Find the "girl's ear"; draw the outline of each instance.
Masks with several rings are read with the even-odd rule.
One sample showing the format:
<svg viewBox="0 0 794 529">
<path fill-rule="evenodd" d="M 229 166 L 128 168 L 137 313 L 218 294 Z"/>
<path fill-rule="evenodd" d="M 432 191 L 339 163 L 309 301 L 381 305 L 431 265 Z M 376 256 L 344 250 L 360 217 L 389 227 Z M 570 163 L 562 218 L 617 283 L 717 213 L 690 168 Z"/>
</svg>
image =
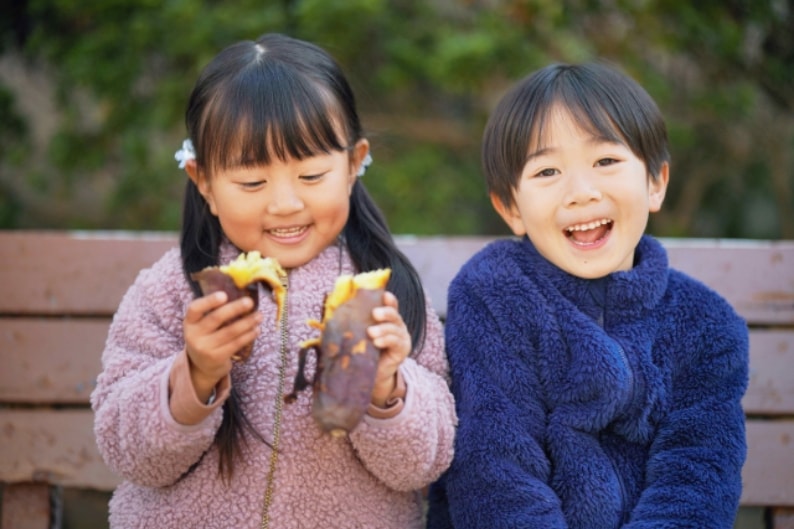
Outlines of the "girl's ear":
<svg viewBox="0 0 794 529">
<path fill-rule="evenodd" d="M 369 152 L 370 146 L 368 140 L 363 138 L 357 142 L 353 148 L 351 155 L 349 181 L 349 193 L 352 189 L 355 182 L 362 163 Z"/>
<path fill-rule="evenodd" d="M 490 193 L 490 199 L 493 206 L 496 211 L 516 236 L 522 236 L 527 233 L 520 212 L 515 204 L 505 205 L 501 199 L 494 193 Z"/>
<path fill-rule="evenodd" d="M 666 192 L 669 180 L 669 163 L 664 162 L 656 178 L 651 178 L 649 182 L 649 213 L 658 212 L 661 208 Z"/>
<path fill-rule="evenodd" d="M 198 168 L 196 161 L 194 159 L 186 161 L 184 168 L 190 179 L 196 186 L 198 190 L 209 206 L 211 213 L 217 216 L 213 195 L 208 176 Z"/>
</svg>

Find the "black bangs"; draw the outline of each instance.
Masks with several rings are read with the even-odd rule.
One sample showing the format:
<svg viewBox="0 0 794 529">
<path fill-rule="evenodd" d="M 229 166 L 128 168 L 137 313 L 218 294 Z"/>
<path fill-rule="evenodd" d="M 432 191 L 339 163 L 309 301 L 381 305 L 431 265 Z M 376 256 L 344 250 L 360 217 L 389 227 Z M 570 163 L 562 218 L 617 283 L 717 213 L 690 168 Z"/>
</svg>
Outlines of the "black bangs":
<svg viewBox="0 0 794 529">
<path fill-rule="evenodd" d="M 646 91 L 632 79 L 616 69 L 601 63 L 593 63 L 575 67 L 561 67 L 557 88 L 557 101 L 563 105 L 579 125 L 596 137 L 628 146 L 636 156 L 645 162 L 651 175 L 656 176 L 663 163 L 669 161 L 666 126 L 657 105 Z"/>
<path fill-rule="evenodd" d="M 620 107 L 614 99 L 614 95 L 600 85 L 569 70 L 561 70 L 553 84 L 549 85 L 543 94 L 533 103 L 537 117 L 528 135 L 531 140 L 530 151 L 538 150 L 543 147 L 545 125 L 550 119 L 553 112 L 567 112 L 576 124 L 596 138 L 626 145 L 633 149 L 629 139 L 635 136 L 624 128 L 622 123 L 613 119 Z"/>
<path fill-rule="evenodd" d="M 513 191 L 518 182 L 529 152 L 534 152 L 544 146 L 546 125 L 554 112 L 568 112 L 577 124 L 597 138 L 626 145 L 645 163 L 652 178 L 657 178 L 664 164 L 670 161 L 666 126 L 657 105 L 641 86 L 615 68 L 596 62 L 578 65 L 554 64 L 537 71 L 523 79 L 505 95 L 489 118 L 484 132 L 481 150 L 482 166 L 489 192 L 495 194 L 505 205 L 513 203 Z"/>
<path fill-rule="evenodd" d="M 334 108 L 334 98 L 322 89 L 316 81 L 300 74 L 278 62 L 265 60 L 256 62 L 241 71 L 218 90 L 206 110 L 200 128 L 199 144 L 201 152 L 197 153 L 200 164 L 212 170 L 220 170 L 242 166 L 247 167 L 270 164 L 273 160 L 302 159 L 322 153 L 344 150 L 347 146 L 344 142 L 343 120 L 338 118 L 341 110 Z"/>
</svg>

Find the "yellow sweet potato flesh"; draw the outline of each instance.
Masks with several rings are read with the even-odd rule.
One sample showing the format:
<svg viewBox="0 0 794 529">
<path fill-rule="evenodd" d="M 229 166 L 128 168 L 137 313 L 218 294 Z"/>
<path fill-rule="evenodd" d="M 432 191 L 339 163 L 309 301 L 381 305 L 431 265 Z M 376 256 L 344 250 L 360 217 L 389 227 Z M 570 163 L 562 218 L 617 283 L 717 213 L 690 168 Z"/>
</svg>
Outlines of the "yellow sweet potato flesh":
<svg viewBox="0 0 794 529">
<path fill-rule="evenodd" d="M 263 258 L 258 250 L 246 253 L 242 253 L 235 259 L 224 265 L 205 268 L 198 272 L 191 274 L 191 278 L 198 282 L 204 295 L 221 290 L 227 293 L 228 299 L 232 301 L 246 294 L 253 299 L 255 307 L 258 303 L 257 288 L 257 283 L 263 283 L 270 289 L 277 304 L 277 323 L 281 318 L 286 296 L 286 287 L 284 281 L 288 275 L 275 258 Z"/>
</svg>

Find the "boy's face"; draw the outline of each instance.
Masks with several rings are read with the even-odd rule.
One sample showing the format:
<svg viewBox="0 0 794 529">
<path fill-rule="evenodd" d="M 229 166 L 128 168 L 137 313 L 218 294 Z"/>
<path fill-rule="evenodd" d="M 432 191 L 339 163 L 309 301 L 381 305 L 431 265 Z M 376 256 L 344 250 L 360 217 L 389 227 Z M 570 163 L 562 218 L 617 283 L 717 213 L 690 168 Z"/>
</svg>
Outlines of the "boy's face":
<svg viewBox="0 0 794 529">
<path fill-rule="evenodd" d="M 540 149 L 529 153 L 514 194 L 514 205 L 503 204 L 495 195 L 491 196 L 493 206 L 517 236 L 527 235 L 542 256 L 565 271 L 580 278 L 592 279 L 632 268 L 635 249 L 646 227 L 649 213 L 660 210 L 669 177 L 669 166 L 665 163 L 657 178 L 650 180 L 645 164 L 625 145 L 598 138 L 577 125 L 567 112 L 553 108 L 546 123 Z"/>
</svg>

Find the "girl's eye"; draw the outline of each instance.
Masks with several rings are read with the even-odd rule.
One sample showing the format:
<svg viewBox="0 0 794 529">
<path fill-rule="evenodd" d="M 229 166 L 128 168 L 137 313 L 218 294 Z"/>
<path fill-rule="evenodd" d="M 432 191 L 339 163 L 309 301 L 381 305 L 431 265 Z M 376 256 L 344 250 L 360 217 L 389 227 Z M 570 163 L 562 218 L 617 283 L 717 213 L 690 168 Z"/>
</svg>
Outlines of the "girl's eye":
<svg viewBox="0 0 794 529">
<path fill-rule="evenodd" d="M 310 174 L 308 175 L 304 175 L 300 176 L 300 179 L 307 182 L 315 182 L 320 180 L 324 175 L 325 174 Z"/>
<path fill-rule="evenodd" d="M 267 182 L 263 180 L 262 181 L 246 182 L 241 182 L 240 185 L 245 189 L 256 189 L 262 186 Z"/>
<path fill-rule="evenodd" d="M 554 176 L 560 172 L 556 169 L 551 168 L 547 168 L 542 170 L 535 174 L 535 177 L 549 177 Z"/>
</svg>

